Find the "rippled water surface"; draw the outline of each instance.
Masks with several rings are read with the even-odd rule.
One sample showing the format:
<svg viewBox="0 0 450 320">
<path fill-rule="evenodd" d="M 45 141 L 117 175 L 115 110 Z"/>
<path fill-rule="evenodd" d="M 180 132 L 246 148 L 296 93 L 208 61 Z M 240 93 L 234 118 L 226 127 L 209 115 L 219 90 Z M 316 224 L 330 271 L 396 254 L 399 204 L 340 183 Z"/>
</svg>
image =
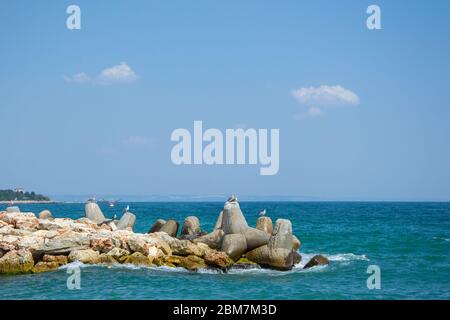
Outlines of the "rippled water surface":
<svg viewBox="0 0 450 320">
<path fill-rule="evenodd" d="M 197 273 L 188 272 L 182 269 L 171 269 L 118 266 L 110 267 L 81 265 L 81 290 L 68 290 L 66 283 L 68 276 L 66 268 L 44 274 L 11 276 L 0 276 L 0 299 L 368 299 L 450 299 L 450 203 L 371 203 L 355 202 L 349 203 L 315 202 L 241 202 L 241 207 L 250 225 L 255 225 L 259 212 L 265 208 L 272 219 L 285 218 L 292 220 L 294 232 L 302 242 L 301 253 L 303 261 L 290 272 L 259 270 L 232 271 L 226 274 L 208 271 Z M 124 203 L 111 210 L 107 205 L 101 205 L 106 216 L 120 215 L 124 206 L 128 204 L 137 217 L 135 232 L 146 232 L 157 218 L 176 219 L 181 222 L 188 215 L 199 216 L 203 229 L 211 230 L 224 203 L 173 203 Z M 83 216 L 83 204 L 67 204 L 22 205 L 20 210 L 37 212 L 49 208 L 56 217 L 78 218 Z M 381 290 L 367 290 L 368 265 L 378 265 L 381 269 Z M 329 266 L 302 270 L 302 266 L 315 254 L 327 255 L 331 262 Z"/>
</svg>

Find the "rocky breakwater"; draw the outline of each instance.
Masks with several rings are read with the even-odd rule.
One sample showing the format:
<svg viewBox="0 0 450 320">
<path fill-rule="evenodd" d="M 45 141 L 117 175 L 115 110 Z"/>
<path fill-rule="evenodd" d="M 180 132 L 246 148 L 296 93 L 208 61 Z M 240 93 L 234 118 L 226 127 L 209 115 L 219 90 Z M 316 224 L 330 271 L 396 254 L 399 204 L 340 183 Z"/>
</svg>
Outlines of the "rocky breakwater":
<svg viewBox="0 0 450 320">
<path fill-rule="evenodd" d="M 193 271 L 203 268 L 215 268 L 223 270 L 230 268 L 233 262 L 225 253 L 214 250 L 203 244 L 195 244 L 188 240 L 182 240 L 171 236 L 165 232 L 158 232 L 150 234 L 133 233 L 132 228 L 135 220 L 132 214 L 127 212 L 118 223 L 106 220 L 97 204 L 91 201 L 86 204 L 85 214 L 91 216 L 95 221 L 85 217 L 75 220 L 64 218 L 54 218 L 47 213 L 39 218 L 33 213 L 14 210 L 0 212 L 0 274 L 12 274 L 35 273 L 54 270 L 70 262 L 78 261 L 88 264 L 130 264 L 150 266 L 182 267 Z"/>
<path fill-rule="evenodd" d="M 300 247 L 300 242 L 292 233 L 292 226 L 290 221 L 285 219 L 278 219 L 274 229 L 270 217 L 260 217 L 257 222 L 256 228 L 249 227 L 245 218 L 235 197 L 231 197 L 225 204 L 221 213 L 220 213 L 213 232 L 204 236 L 194 239 L 194 243 L 204 243 L 213 248 L 223 251 L 235 261 L 237 268 L 265 267 L 284 271 L 292 269 L 294 265 L 301 261 L 301 257 L 297 251 Z"/>
<path fill-rule="evenodd" d="M 290 220 L 278 219 L 273 229 L 271 219 L 267 217 L 258 218 L 257 228 L 249 227 L 236 198 L 231 198 L 226 202 L 214 229 L 210 234 L 201 229 L 199 218 L 191 215 L 185 219 L 178 237 L 179 223 L 174 220 L 157 220 L 147 234 L 135 233 L 133 229 L 136 219 L 135 215 L 127 211 L 119 221 L 106 219 L 99 207 L 93 200 L 87 202 L 85 208 L 85 217 L 76 220 L 65 218 L 54 218 L 49 210 L 36 216 L 33 212 L 21 212 L 17 209 L 0 212 L 0 274 L 36 273 L 54 270 L 70 262 L 78 261 L 88 264 L 129 264 L 169 268 L 180 267 L 193 271 L 210 268 L 226 271 L 232 268 L 256 268 L 265 267 L 280 270 L 289 270 L 302 259 L 297 252 L 301 243 L 293 234 Z"/>
</svg>

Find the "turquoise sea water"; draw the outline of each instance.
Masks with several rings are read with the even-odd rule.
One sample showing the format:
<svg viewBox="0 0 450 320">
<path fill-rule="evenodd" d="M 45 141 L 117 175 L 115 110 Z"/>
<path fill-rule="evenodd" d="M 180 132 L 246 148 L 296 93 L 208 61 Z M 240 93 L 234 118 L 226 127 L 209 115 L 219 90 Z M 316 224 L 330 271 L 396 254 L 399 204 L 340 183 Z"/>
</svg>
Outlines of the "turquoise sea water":
<svg viewBox="0 0 450 320">
<path fill-rule="evenodd" d="M 331 261 L 329 266 L 302 270 L 301 265 L 288 272 L 266 270 L 238 271 L 225 274 L 216 272 L 190 273 L 181 269 L 164 269 L 122 266 L 109 268 L 101 266 L 81 266 L 81 290 L 68 290 L 66 284 L 68 276 L 66 269 L 36 275 L 0 276 L 0 299 L 450 299 L 450 203 L 441 203 L 287 202 L 240 202 L 241 207 L 250 225 L 255 225 L 259 212 L 265 207 L 271 219 L 286 218 L 292 220 L 294 232 L 302 242 L 301 253 L 304 265 L 313 254 L 325 254 Z M 123 206 L 129 204 L 132 212 L 137 215 L 136 232 L 146 232 L 157 218 L 174 218 L 181 222 L 189 215 L 198 215 L 203 228 L 210 232 L 224 203 L 209 202 L 154 203 L 121 203 L 113 210 L 102 204 L 102 211 L 111 218 L 115 212 L 120 216 Z M 49 208 L 56 217 L 78 218 L 83 216 L 83 204 L 62 204 L 40 205 L 20 205 L 22 211 L 32 211 L 36 213 L 45 208 Z M 381 269 L 381 290 L 369 290 L 366 284 L 368 276 L 367 271 L 368 265 L 378 265 Z"/>
</svg>

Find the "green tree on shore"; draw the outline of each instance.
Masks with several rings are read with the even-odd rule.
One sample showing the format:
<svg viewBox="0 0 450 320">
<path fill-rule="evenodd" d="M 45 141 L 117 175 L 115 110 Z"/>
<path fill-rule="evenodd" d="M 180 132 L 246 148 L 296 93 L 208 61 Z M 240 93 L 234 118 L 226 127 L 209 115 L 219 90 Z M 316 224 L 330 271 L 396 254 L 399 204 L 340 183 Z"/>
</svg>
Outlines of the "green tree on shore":
<svg viewBox="0 0 450 320">
<path fill-rule="evenodd" d="M 49 197 L 39 194 L 34 193 L 36 192 L 16 192 L 13 190 L 8 189 L 10 190 L 0 190 L 0 201 L 49 201 L 50 199 Z"/>
</svg>

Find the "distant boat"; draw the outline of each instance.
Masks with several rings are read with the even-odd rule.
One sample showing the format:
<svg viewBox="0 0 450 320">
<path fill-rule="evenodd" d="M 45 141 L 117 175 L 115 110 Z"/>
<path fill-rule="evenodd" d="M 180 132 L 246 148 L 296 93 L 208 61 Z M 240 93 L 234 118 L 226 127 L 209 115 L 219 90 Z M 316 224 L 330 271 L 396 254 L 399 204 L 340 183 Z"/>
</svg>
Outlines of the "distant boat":
<svg viewBox="0 0 450 320">
<path fill-rule="evenodd" d="M 114 208 L 116 204 L 118 201 L 117 201 L 111 200 L 113 201 L 108 201 L 109 206 L 110 208 Z"/>
<path fill-rule="evenodd" d="M 120 200 L 115 200 L 101 199 L 100 202 L 103 203 L 107 204 L 111 209 L 114 208 L 119 201 Z"/>
</svg>

